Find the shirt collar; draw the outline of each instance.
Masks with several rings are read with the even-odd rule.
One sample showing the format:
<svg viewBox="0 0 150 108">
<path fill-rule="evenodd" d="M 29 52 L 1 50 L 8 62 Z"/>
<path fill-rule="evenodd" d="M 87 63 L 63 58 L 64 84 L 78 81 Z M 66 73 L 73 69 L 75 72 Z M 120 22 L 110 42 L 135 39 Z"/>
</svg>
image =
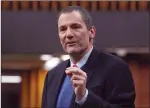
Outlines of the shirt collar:
<svg viewBox="0 0 150 108">
<path fill-rule="evenodd" d="M 93 49 L 93 45 L 92 48 L 83 56 L 79 62 L 78 61 L 76 65 L 80 68 L 86 63 Z M 71 67 L 72 65 L 73 67 L 73 64 L 70 58 Z"/>
</svg>

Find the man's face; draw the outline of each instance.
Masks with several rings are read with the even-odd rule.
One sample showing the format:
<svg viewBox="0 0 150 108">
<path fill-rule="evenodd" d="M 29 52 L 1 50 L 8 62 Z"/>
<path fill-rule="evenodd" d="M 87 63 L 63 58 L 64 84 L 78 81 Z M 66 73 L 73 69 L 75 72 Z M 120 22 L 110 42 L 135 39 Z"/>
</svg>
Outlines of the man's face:
<svg viewBox="0 0 150 108">
<path fill-rule="evenodd" d="M 64 50 L 69 54 L 80 53 L 85 52 L 87 50 L 91 48 L 92 44 L 90 37 L 91 37 L 91 30 L 88 30 L 85 23 L 82 18 L 79 12 L 75 11 L 67 13 L 62 13 L 59 18 L 58 21 L 58 29 L 60 41 Z"/>
</svg>

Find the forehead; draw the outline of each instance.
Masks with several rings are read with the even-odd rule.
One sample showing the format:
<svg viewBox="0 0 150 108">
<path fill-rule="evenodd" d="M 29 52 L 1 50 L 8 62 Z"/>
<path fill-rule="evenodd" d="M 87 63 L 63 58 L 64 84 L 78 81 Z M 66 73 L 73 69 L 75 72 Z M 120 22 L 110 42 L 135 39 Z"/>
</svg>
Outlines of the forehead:
<svg viewBox="0 0 150 108">
<path fill-rule="evenodd" d="M 58 21 L 58 25 L 59 27 L 64 25 L 68 25 L 73 23 L 84 24 L 85 24 L 81 15 L 78 11 L 74 11 L 72 12 L 62 13 L 59 18 Z"/>
</svg>

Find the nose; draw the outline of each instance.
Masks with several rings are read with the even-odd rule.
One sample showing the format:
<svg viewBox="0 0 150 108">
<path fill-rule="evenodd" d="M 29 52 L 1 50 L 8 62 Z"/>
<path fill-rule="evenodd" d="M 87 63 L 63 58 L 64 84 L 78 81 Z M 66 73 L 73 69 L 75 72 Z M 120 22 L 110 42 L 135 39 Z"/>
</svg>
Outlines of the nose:
<svg viewBox="0 0 150 108">
<path fill-rule="evenodd" d="M 68 38 L 72 38 L 73 36 L 73 34 L 70 28 L 68 28 L 66 32 L 66 37 Z"/>
</svg>

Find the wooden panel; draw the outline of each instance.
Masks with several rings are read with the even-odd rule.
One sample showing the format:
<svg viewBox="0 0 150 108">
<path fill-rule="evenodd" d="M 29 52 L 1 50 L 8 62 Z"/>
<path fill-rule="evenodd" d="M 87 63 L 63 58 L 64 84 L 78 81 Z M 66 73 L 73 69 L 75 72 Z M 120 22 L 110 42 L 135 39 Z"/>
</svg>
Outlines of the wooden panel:
<svg viewBox="0 0 150 108">
<path fill-rule="evenodd" d="M 72 0 L 71 5 L 77 5 L 77 1 L 73 1 Z"/>
<path fill-rule="evenodd" d="M 96 11 L 97 9 L 97 1 L 93 1 L 92 3 L 91 1 L 91 9 L 92 11 Z"/>
<path fill-rule="evenodd" d="M 141 11 L 147 10 L 148 2 L 149 1 L 140 1 L 138 2 L 139 6 L 139 10 L 143 10 Z"/>
<path fill-rule="evenodd" d="M 83 8 L 88 9 L 89 7 L 89 2 L 87 1 L 80 1 L 80 6 L 85 7 Z"/>
<path fill-rule="evenodd" d="M 47 71 L 48 70 L 44 70 L 40 69 L 42 70 L 35 70 L 30 73 L 24 72 L 22 75 L 22 81 L 21 96 L 21 108 L 40 108 L 42 99 L 42 95 L 44 83 L 45 78 Z"/>
<path fill-rule="evenodd" d="M 110 1 L 99 1 L 100 10 L 106 10 L 104 11 L 108 10 L 109 2 Z"/>
<path fill-rule="evenodd" d="M 28 73 L 27 72 L 23 72 L 21 77 L 22 77 L 21 91 L 21 108 L 29 108 L 29 83 L 28 78 L 29 80 Z"/>
<path fill-rule="evenodd" d="M 132 11 L 136 11 L 136 1 L 130 1 L 130 10 Z"/>
<path fill-rule="evenodd" d="M 57 9 L 58 11 L 58 1 L 52 1 L 52 3 L 51 7 L 52 5 L 51 9 L 56 11 Z"/>
<path fill-rule="evenodd" d="M 37 87 L 38 91 L 38 102 L 37 102 L 39 107 L 40 105 L 41 107 L 42 97 L 43 90 L 45 78 L 47 71 L 45 70 L 39 70 L 38 73 L 38 79 L 37 77 L 38 83 L 38 89 Z"/>
<path fill-rule="evenodd" d="M 6 10 L 10 9 L 10 2 L 8 1 L 3 1 L 0 3 L 2 3 L 1 7 L 2 5 L 2 9 Z"/>
<path fill-rule="evenodd" d="M 40 4 L 41 10 L 47 10 L 48 11 L 50 7 L 49 3 L 50 5 L 50 2 L 48 1 L 40 1 Z"/>
<path fill-rule="evenodd" d="M 36 71 L 32 71 L 30 74 L 30 89 L 29 87 L 30 91 L 29 93 L 30 101 L 30 107 L 33 108 L 38 107 L 37 104 L 37 99 L 38 101 L 37 97 L 37 93 L 38 95 L 37 91 L 38 93 L 37 84 L 38 83 L 37 76 L 37 72 Z"/>
<path fill-rule="evenodd" d="M 38 9 L 38 1 L 32 1 L 32 10 L 37 11 Z"/>
<path fill-rule="evenodd" d="M 12 7 L 13 11 L 18 11 L 19 9 L 19 1 L 13 1 L 12 3 Z"/>
<path fill-rule="evenodd" d="M 117 8 L 117 1 L 111 1 L 111 9 L 112 11 L 116 11 L 117 10 L 116 6 Z"/>
<path fill-rule="evenodd" d="M 124 11 L 128 10 L 128 1 L 120 1 L 119 4 L 119 10 Z"/>
<path fill-rule="evenodd" d="M 149 92 L 150 81 L 149 83 L 150 77 L 149 79 L 150 72 L 149 74 L 150 67 L 145 65 L 144 66 L 140 66 L 138 63 L 134 62 L 130 62 L 130 67 L 133 77 L 135 85 L 136 93 L 136 97 L 135 102 L 136 108 L 148 108 L 150 107 L 150 103 L 148 102 L 150 102 L 149 97 L 150 93 Z"/>
<path fill-rule="evenodd" d="M 129 67 L 130 65 L 130 69 L 132 73 L 133 79 L 134 81 L 136 94 L 135 105 L 138 106 L 139 101 L 138 96 L 139 98 L 139 79 L 140 73 L 139 75 L 140 71 L 139 73 L 139 67 L 137 63 L 135 62 L 130 62 Z"/>
<path fill-rule="evenodd" d="M 30 6 L 30 2 L 28 1 L 20 1 L 21 6 L 21 10 L 29 10 Z"/>
<path fill-rule="evenodd" d="M 137 11 L 142 10 L 143 11 L 147 11 L 148 9 L 148 2 L 150 1 L 2 1 L 2 10 L 9 10 L 7 9 L 16 10 L 14 11 L 23 10 L 48 10 L 50 11 L 55 10 L 59 10 L 65 7 L 70 5 L 71 2 L 71 5 L 79 5 L 89 10 L 96 11 L 102 10 L 113 11 L 117 10 L 118 11 Z M 139 10 L 136 8 L 136 6 L 139 7 Z M 100 7 L 99 9 L 97 6 L 97 4 Z M 50 3 L 52 3 L 51 6 L 50 8 Z M 91 6 L 89 5 L 91 2 Z M 110 8 L 108 7 L 110 6 Z M 119 9 L 118 7 L 119 5 Z M 109 4 L 110 2 L 110 5 Z M 12 9 L 11 8 L 12 6 Z M 31 7 L 33 8 L 30 8 Z"/>
<path fill-rule="evenodd" d="M 150 94 L 149 92 L 150 92 L 149 90 L 150 84 L 149 80 L 150 82 L 149 74 L 150 76 L 149 71 L 150 73 L 150 67 L 148 66 L 140 66 L 140 70 L 138 71 L 140 71 L 139 80 L 139 86 L 138 90 L 139 88 L 138 96 L 140 97 L 136 98 L 139 100 L 138 107 L 149 108 L 150 107 L 150 103 L 148 102 L 150 102 L 149 98 Z"/>
<path fill-rule="evenodd" d="M 62 1 L 61 3 L 60 1 L 61 8 L 65 8 L 65 7 L 69 6 L 69 1 Z"/>
</svg>

